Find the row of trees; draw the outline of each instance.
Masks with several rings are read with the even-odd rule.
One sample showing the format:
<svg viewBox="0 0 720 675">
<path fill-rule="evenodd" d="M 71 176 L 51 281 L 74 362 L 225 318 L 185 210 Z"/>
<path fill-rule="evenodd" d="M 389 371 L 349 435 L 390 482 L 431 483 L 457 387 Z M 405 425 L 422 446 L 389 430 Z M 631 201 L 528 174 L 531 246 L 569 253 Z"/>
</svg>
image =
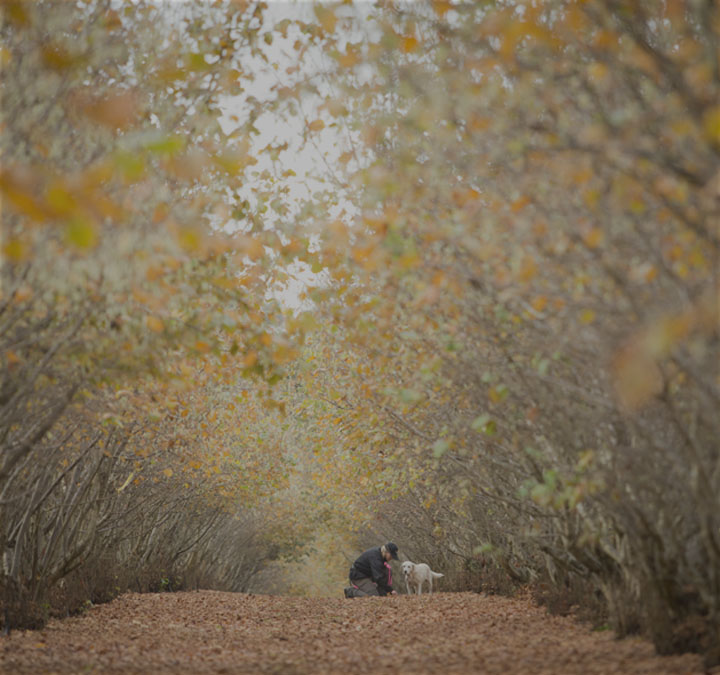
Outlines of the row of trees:
<svg viewBox="0 0 720 675">
<path fill-rule="evenodd" d="M 40 0 L 2 3 L 2 285 L 0 309 L 0 588 L 4 628 L 44 621 L 50 611 L 74 610 L 85 601 L 110 597 L 126 588 L 149 589 L 198 583 L 245 589 L 267 561 L 292 550 L 300 530 L 291 526 L 291 510 L 263 513 L 258 507 L 273 490 L 281 489 L 287 468 L 277 452 L 264 454 L 245 426 L 270 399 L 266 382 L 275 380 L 292 354 L 290 332 L 267 292 L 284 263 L 303 247 L 261 229 L 264 182 L 258 178 L 257 202 L 241 211 L 237 194 L 246 170 L 258 161 L 251 151 L 257 109 L 246 103 L 247 120 L 228 135 L 220 128 L 222 97 L 242 90 L 241 60 L 262 55 L 258 33 L 263 4 L 227 3 L 170 6 L 151 2 L 120 4 L 104 0 L 72 3 Z M 263 246 L 273 244 L 272 261 Z"/>
<path fill-rule="evenodd" d="M 329 226 L 318 253 L 333 279 L 321 301 L 330 330 L 313 337 L 298 373 L 308 399 L 297 408 L 297 420 L 308 415 L 316 439 L 306 449 L 327 472 L 319 474 L 319 485 L 367 538 L 392 537 L 407 555 L 432 561 L 459 584 L 475 571 L 490 585 L 501 575 L 516 584 L 533 583 L 570 602 L 594 607 L 601 596 L 613 626 L 621 634 L 644 630 L 662 652 L 693 647 L 716 661 L 720 624 L 719 454 L 720 314 L 720 166 L 718 46 L 720 20 L 717 3 L 707 2 L 596 2 L 391 4 L 374 13 L 371 44 L 339 41 L 325 81 L 334 82 L 344 110 L 339 123 L 363 132 L 352 152 L 360 215 Z M 351 26 L 353 18 L 336 8 L 334 18 Z"/>
</svg>

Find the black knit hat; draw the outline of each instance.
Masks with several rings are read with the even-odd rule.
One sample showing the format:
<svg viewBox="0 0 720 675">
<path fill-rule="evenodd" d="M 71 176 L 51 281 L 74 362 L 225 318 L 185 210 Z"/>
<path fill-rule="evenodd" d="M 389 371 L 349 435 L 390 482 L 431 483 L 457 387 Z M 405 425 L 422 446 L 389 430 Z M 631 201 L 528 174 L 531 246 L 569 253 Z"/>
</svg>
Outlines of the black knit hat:
<svg viewBox="0 0 720 675">
<path fill-rule="evenodd" d="M 397 545 L 391 542 L 388 542 L 385 546 L 386 550 L 390 553 L 393 559 L 398 560 L 398 549 Z"/>
</svg>

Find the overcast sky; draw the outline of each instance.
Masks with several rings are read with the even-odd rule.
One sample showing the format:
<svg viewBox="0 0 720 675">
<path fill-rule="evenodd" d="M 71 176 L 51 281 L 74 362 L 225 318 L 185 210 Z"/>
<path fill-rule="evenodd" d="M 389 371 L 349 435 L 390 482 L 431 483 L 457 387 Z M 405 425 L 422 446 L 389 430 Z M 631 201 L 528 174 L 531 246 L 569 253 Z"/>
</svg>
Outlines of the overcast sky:
<svg viewBox="0 0 720 675">
<path fill-rule="evenodd" d="M 289 200 L 298 204 L 301 200 L 311 198 L 315 192 L 328 188 L 332 183 L 330 176 L 333 164 L 348 147 L 343 138 L 349 131 L 329 126 L 308 135 L 304 133 L 308 122 L 318 118 L 317 107 L 324 102 L 322 97 L 308 95 L 302 103 L 302 114 L 290 117 L 281 117 L 270 110 L 259 116 L 254 124 L 261 134 L 253 138 L 252 150 L 259 162 L 252 167 L 250 173 L 274 170 L 269 155 L 257 152 L 269 144 L 288 144 L 288 148 L 279 155 L 283 172 L 290 169 L 297 175 L 283 178 L 283 185 L 289 188 Z M 291 26 L 285 39 L 275 33 L 271 44 L 259 41 L 270 63 L 266 63 L 259 59 L 242 58 L 243 71 L 254 73 L 243 94 L 225 98 L 223 102 L 224 113 L 220 121 L 224 131 L 228 133 L 242 125 L 248 118 L 248 98 L 253 97 L 262 102 L 275 99 L 271 88 L 279 84 L 291 84 L 296 79 L 325 69 L 329 64 L 329 58 L 319 47 L 309 47 L 305 54 L 302 71 L 291 75 L 286 70 L 298 65 L 298 55 L 292 44 L 303 35 L 295 28 Z M 269 2 L 259 36 L 284 19 L 316 21 L 311 1 L 294 2 Z M 317 283 L 318 278 L 302 265 L 295 265 L 292 271 L 296 279 L 279 296 L 285 304 L 295 307 L 301 306 L 299 295 L 304 287 L 304 282 Z M 331 219 L 338 218 L 343 210 L 352 215 L 355 209 L 351 203 L 343 201 L 326 218 Z M 255 205 L 252 180 L 238 191 Z M 317 85 L 323 96 L 332 95 L 330 84 L 318 80 Z M 372 3 L 362 3 L 347 10 L 355 12 L 369 9 Z M 356 40 L 360 36 L 348 36 Z M 327 124 L 333 120 L 326 118 Z"/>
</svg>

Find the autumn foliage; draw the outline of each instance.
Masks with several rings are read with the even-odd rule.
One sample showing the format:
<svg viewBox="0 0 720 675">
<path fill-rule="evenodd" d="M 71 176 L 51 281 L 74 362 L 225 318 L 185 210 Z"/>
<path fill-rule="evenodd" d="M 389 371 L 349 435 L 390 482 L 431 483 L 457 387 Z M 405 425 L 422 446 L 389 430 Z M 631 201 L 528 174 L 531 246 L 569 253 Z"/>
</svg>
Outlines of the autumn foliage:
<svg viewBox="0 0 720 675">
<path fill-rule="evenodd" d="M 63 580 L 106 592 L 110 580 L 89 581 L 93 570 L 132 570 L 116 587 L 186 583 L 300 593 L 329 593 L 327 573 L 341 589 L 348 562 L 361 548 L 392 537 L 406 556 L 431 563 L 454 589 L 531 587 L 554 608 L 577 604 L 605 617 L 620 634 L 643 631 L 661 651 L 695 650 L 720 659 L 720 455 L 720 267 L 720 8 L 716 2 L 591 0 L 315 4 L 293 9 L 241 2 L 181 4 L 172 12 L 145 1 L 121 11 L 111 2 L 3 2 L 2 293 L 0 300 L 0 540 L 7 607 L 46 602 Z M 277 298 L 303 272 L 303 299 L 289 306 Z M 312 152 L 315 171 L 299 177 L 292 158 Z"/>
</svg>

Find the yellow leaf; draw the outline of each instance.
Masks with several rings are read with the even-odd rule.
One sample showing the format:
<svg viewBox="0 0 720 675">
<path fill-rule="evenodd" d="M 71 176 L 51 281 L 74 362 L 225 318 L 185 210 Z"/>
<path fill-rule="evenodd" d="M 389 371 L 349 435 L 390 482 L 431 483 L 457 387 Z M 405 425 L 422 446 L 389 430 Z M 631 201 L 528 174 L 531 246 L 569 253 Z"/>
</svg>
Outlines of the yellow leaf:
<svg viewBox="0 0 720 675">
<path fill-rule="evenodd" d="M 432 5 L 433 9 L 438 16 L 442 17 L 452 8 L 452 4 L 447 0 L 433 0 Z"/>
<path fill-rule="evenodd" d="M 337 18 L 333 10 L 319 3 L 314 3 L 314 12 L 323 29 L 327 32 L 333 32 L 336 26 Z"/>
<path fill-rule="evenodd" d="M 210 349 L 210 345 L 205 341 L 199 340 L 194 345 L 196 350 L 202 353 L 207 353 Z"/>
<path fill-rule="evenodd" d="M 361 62 L 361 54 L 360 50 L 352 45 L 348 44 L 345 53 L 338 53 L 335 57 L 339 64 L 344 68 L 351 68 Z"/>
<path fill-rule="evenodd" d="M 67 51 L 64 47 L 56 44 L 49 44 L 42 49 L 41 57 L 44 64 L 51 69 L 61 71 L 70 68 L 75 62 L 74 56 Z"/>
<path fill-rule="evenodd" d="M 593 62 L 588 68 L 588 74 L 591 80 L 597 83 L 605 81 L 609 74 L 609 69 L 605 63 L 599 62 Z"/>
<path fill-rule="evenodd" d="M 213 160 L 228 174 L 233 175 L 237 174 L 247 167 L 257 163 L 257 159 L 244 150 L 239 150 L 232 152 L 227 152 L 213 156 Z M 195 169 L 198 171 L 203 167 L 199 166 Z"/>
<path fill-rule="evenodd" d="M 575 183 L 580 184 L 587 183 L 593 176 L 593 172 L 591 167 L 585 167 L 581 169 L 573 172 L 572 179 Z"/>
<path fill-rule="evenodd" d="M 13 176 L 8 172 L 0 172 L 0 187 L 4 195 L 15 210 L 28 216 L 35 221 L 44 221 L 50 214 L 43 204 L 36 198 L 34 190 L 31 186 L 22 185 L 15 181 Z"/>
<path fill-rule="evenodd" d="M 715 106 L 704 113 L 703 122 L 704 131 L 709 140 L 717 144 L 720 144 L 720 106 Z"/>
<path fill-rule="evenodd" d="M 593 227 L 586 233 L 583 238 L 585 243 L 588 248 L 592 249 L 597 248 L 601 244 L 604 239 L 604 234 L 602 230 L 598 227 Z"/>
<path fill-rule="evenodd" d="M 46 195 L 46 202 L 57 216 L 67 216 L 73 213 L 78 207 L 78 203 L 74 195 L 58 180 L 48 188 Z"/>
<path fill-rule="evenodd" d="M 590 189 L 583 192 L 582 195 L 585 202 L 589 207 L 594 208 L 597 204 L 599 200 L 601 195 L 599 190 L 595 189 Z"/>
<path fill-rule="evenodd" d="M 117 492 L 122 492 L 129 484 L 133 478 L 134 474 L 132 471 L 124 482 L 117 490 Z"/>
<path fill-rule="evenodd" d="M 199 232 L 194 228 L 188 227 L 184 227 L 179 230 L 177 238 L 179 244 L 185 251 L 190 253 L 198 251 L 201 247 L 202 243 L 202 238 Z"/>
<path fill-rule="evenodd" d="M 321 119 L 317 119 L 308 124 L 308 129 L 313 132 L 322 130 L 325 126 L 325 124 Z"/>
<path fill-rule="evenodd" d="M 27 26 L 30 22 L 30 18 L 27 12 L 27 6 L 20 0 L 8 0 L 4 3 L 3 10 L 7 15 L 3 18 L 7 18 L 10 22 L 19 26 Z"/>
<path fill-rule="evenodd" d="M 173 473 L 173 470 L 169 468 L 163 470 L 163 474 L 168 478 L 172 477 Z"/>
<path fill-rule="evenodd" d="M 590 309 L 584 309 L 580 314 L 580 321 L 584 324 L 589 324 L 593 322 L 596 318 L 596 314 L 594 310 Z"/>
<path fill-rule="evenodd" d="M 493 403 L 496 404 L 501 402 L 507 397 L 508 393 L 508 389 L 503 385 L 499 385 L 492 388 L 488 391 L 488 396 Z"/>
<path fill-rule="evenodd" d="M 67 243 L 80 249 L 88 249 L 94 247 L 97 242 L 97 233 L 94 226 L 90 221 L 83 219 L 74 219 L 65 226 L 65 238 Z"/>
<path fill-rule="evenodd" d="M 20 262 L 27 259 L 29 252 L 29 248 L 26 243 L 18 237 L 10 237 L 3 245 L 2 250 L 3 254 L 9 259 L 16 262 Z"/>
<path fill-rule="evenodd" d="M 164 329 L 164 324 L 162 320 L 154 316 L 146 316 L 145 319 L 146 326 L 153 332 L 158 333 L 162 333 Z"/>
<path fill-rule="evenodd" d="M 689 256 L 689 262 L 693 267 L 700 268 L 705 268 L 707 265 L 707 259 L 702 250 L 696 247 L 691 252 Z"/>
</svg>

